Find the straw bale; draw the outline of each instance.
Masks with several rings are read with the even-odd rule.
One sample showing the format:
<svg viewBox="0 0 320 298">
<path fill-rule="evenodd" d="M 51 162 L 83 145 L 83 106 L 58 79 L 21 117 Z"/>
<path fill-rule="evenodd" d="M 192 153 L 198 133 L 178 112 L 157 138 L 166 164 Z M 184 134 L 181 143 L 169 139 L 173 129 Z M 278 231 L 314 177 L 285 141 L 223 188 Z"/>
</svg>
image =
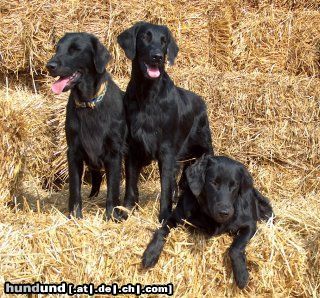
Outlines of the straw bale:
<svg viewBox="0 0 320 298">
<path fill-rule="evenodd" d="M 162 23 L 168 25 L 178 39 L 183 36 L 181 45 L 181 63 L 198 64 L 204 59 L 198 50 L 204 51 L 204 56 L 208 58 L 208 48 L 206 47 L 208 40 L 206 15 L 209 5 L 202 1 L 191 1 L 182 0 L 168 4 L 166 0 L 146 1 L 88 1 L 84 3 L 80 1 L 56 1 L 48 0 L 40 2 L 36 0 L 30 1 L 18 1 L 4 1 L 0 23 L 0 45 L 3 57 L 2 66 L 2 71 L 43 71 L 46 62 L 53 53 L 53 46 L 64 33 L 70 31 L 86 31 L 96 34 L 109 48 L 117 62 L 113 66 L 116 71 L 123 72 L 125 68 L 119 69 L 119 63 L 122 63 L 125 59 L 115 42 L 117 34 L 129 26 L 140 20 L 146 20 L 157 23 Z"/>
<path fill-rule="evenodd" d="M 319 75 L 319 67 L 320 13 L 315 6 L 306 3 L 306 9 L 287 10 L 286 6 L 263 4 L 256 5 L 251 1 L 243 2 L 238 0 L 194 1 L 179 0 L 173 3 L 166 0 L 144 1 L 100 1 L 94 0 L 83 2 L 70 0 L 66 1 L 38 0 L 8 1 L 4 0 L 1 9 L 0 28 L 1 72 L 29 72 L 33 75 L 40 74 L 44 71 L 46 63 L 53 53 L 55 43 L 67 31 L 86 31 L 96 34 L 110 50 L 114 58 L 110 68 L 119 78 L 128 75 L 130 71 L 130 63 L 125 57 L 116 42 L 116 36 L 123 30 L 137 21 L 142 20 L 169 25 L 181 49 L 177 63 L 179 67 L 192 67 L 209 63 L 221 70 L 239 70 L 269 72 L 277 72 L 286 71 L 291 74 Z"/>
<path fill-rule="evenodd" d="M 249 71 L 247 72 L 258 71 L 268 73 L 286 73 L 295 75 L 302 74 L 313 76 L 319 76 L 320 72 L 320 57 L 319 52 L 320 30 L 320 12 L 316 11 L 300 11 L 294 12 L 275 9 L 271 6 L 267 6 L 257 12 L 246 12 L 232 35 L 233 57 L 234 65 L 235 69 Z"/>
<path fill-rule="evenodd" d="M 102 214 L 104 200 L 103 195 L 94 200 L 85 200 L 85 217 L 82 221 L 69 220 L 55 208 L 65 211 L 67 207 L 67 191 L 49 195 L 45 209 L 40 208 L 36 209 L 30 207 L 33 200 L 32 195 L 26 195 L 24 208 L 11 211 L 0 205 L 1 223 L 0 238 L 4 240 L 0 248 L 0 269 L 1 275 L 0 288 L 5 280 L 16 282 L 59 282 L 64 281 L 79 284 L 92 282 L 97 285 L 103 282 L 109 284 L 116 282 L 122 284 L 131 283 L 152 284 L 173 283 L 175 288 L 175 297 L 242 297 L 273 296 L 290 297 L 294 296 L 307 297 L 318 293 L 317 284 L 308 282 L 310 277 L 317 274 L 319 268 L 310 263 L 308 259 L 310 254 L 315 254 L 309 240 L 319 232 L 319 214 L 316 196 L 311 195 L 301 200 L 302 204 L 293 204 L 291 196 L 284 200 L 272 200 L 276 216 L 276 223 L 259 224 L 258 230 L 247 248 L 248 267 L 250 274 L 249 286 L 242 292 L 234 284 L 230 264 L 226 252 L 232 240 L 228 235 L 210 238 L 200 233 L 189 231 L 184 226 L 173 230 L 158 263 L 153 270 L 143 271 L 140 266 L 141 256 L 157 224 L 157 216 L 158 202 L 149 199 L 158 197 L 159 185 L 151 182 L 142 185 L 142 196 L 141 209 L 120 225 L 112 222 L 104 222 Z M 269 189 L 266 193 L 269 197 L 274 189 Z M 89 194 L 89 189 L 85 188 L 85 194 Z"/>
<path fill-rule="evenodd" d="M 47 0 L 15 1 L 2 0 L 0 10 L 0 73 L 4 74 L 17 73 L 20 84 L 15 88 L 0 87 L 0 167 L 0 199 L 15 198 L 16 204 L 12 210 L 5 204 L 0 204 L 0 290 L 6 280 L 13 282 L 59 282 L 63 280 L 77 284 L 92 282 L 96 284 L 117 282 L 121 284 L 138 282 L 145 284 L 173 282 L 176 297 L 320 297 L 320 217 L 319 202 L 320 180 L 320 108 L 319 47 L 320 13 L 318 0 L 226 0 L 206 1 L 202 0 L 108 1 Z M 177 85 L 201 94 L 207 103 L 213 141 L 216 153 L 228 155 L 244 163 L 252 174 L 256 185 L 272 202 L 276 216 L 275 223 L 262 223 L 247 249 L 250 283 L 242 292 L 234 285 L 230 264 L 226 252 L 232 240 L 226 235 L 213 238 L 180 227 L 172 231 L 159 261 L 155 268 L 146 272 L 140 268 L 141 256 L 154 230 L 157 226 L 158 202 L 160 188 L 157 167 L 154 163 L 141 174 L 141 208 L 123 224 L 104 222 L 105 184 L 98 198 L 91 200 L 86 199 L 90 189 L 84 185 L 84 220 L 66 219 L 68 195 L 68 185 L 62 185 L 62 191 L 54 192 L 42 189 L 39 181 L 51 184 L 57 180 L 67 181 L 66 150 L 64 127 L 67 94 L 52 96 L 49 86 L 53 79 L 45 76 L 44 65 L 54 51 L 54 44 L 66 31 L 86 31 L 96 34 L 110 50 L 114 58 L 108 68 L 121 88 L 125 90 L 132 66 L 116 43 L 116 35 L 140 19 L 168 25 L 181 46 L 176 65 L 167 69 Z M 25 83 L 40 94 L 35 94 L 20 85 Z M 120 187 L 124 191 L 124 180 Z"/>
<path fill-rule="evenodd" d="M 44 106 L 44 102 L 42 97 L 31 93 L 21 87 L 14 90 L 4 89 L 0 89 L 0 133 L 1 137 L 0 148 L 0 166 L 1 170 L 0 185 L 0 192 L 1 190 L 0 200 L 7 198 L 15 192 L 20 185 L 22 177 L 28 175 L 33 177 L 34 179 L 48 173 L 48 158 L 51 154 L 51 145 L 48 122 L 49 113 Z"/>
<path fill-rule="evenodd" d="M 320 116 L 319 103 L 320 94 L 319 79 L 312 78 L 279 75 L 251 74 L 239 72 L 219 73 L 209 68 L 198 67 L 191 72 L 170 69 L 177 84 L 181 86 L 199 93 L 203 96 L 207 104 L 214 145 L 218 153 L 224 153 L 246 162 L 255 161 L 259 164 L 270 163 L 291 171 L 297 171 L 302 176 L 307 175 L 306 179 L 300 181 L 306 185 L 309 178 L 314 179 L 315 187 L 319 184 L 319 154 L 320 132 L 317 124 Z"/>
<path fill-rule="evenodd" d="M 273 6 L 280 9 L 293 10 L 320 10 L 320 1 L 318 0 L 246 0 L 245 2 L 251 7 L 261 9 L 262 7 L 269 6 Z"/>
<path fill-rule="evenodd" d="M 295 14 L 292 31 L 292 37 L 290 41 L 289 50 L 288 66 L 287 68 L 290 73 L 297 74 L 306 74 L 310 76 L 314 75 L 320 77 L 320 10 L 316 12 L 298 12 Z"/>
<path fill-rule="evenodd" d="M 44 69 L 45 61 L 47 61 L 53 51 L 53 47 L 57 40 L 57 36 L 61 36 L 64 32 L 71 31 L 80 31 L 90 14 L 94 14 L 98 19 L 98 14 L 103 15 L 104 2 L 100 1 L 93 1 L 81 3 L 76 1 L 30 1 L 24 0 L 22 1 L 4 1 L 1 8 L 2 16 L 0 26 L 1 30 L 0 37 L 3 58 L 2 65 L 3 70 L 24 71 L 32 73 Z"/>
</svg>

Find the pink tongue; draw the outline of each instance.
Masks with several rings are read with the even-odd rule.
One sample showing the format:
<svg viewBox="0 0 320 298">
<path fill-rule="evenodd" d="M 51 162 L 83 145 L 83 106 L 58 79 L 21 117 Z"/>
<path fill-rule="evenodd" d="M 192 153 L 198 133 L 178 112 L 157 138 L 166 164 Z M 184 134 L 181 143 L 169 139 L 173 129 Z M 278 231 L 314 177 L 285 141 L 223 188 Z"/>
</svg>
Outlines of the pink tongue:
<svg viewBox="0 0 320 298">
<path fill-rule="evenodd" d="M 53 84 L 51 88 L 54 93 L 58 95 L 62 93 L 63 90 L 67 84 L 69 80 L 69 77 L 65 77 L 67 78 L 61 78 L 59 79 L 55 82 Z"/>
<path fill-rule="evenodd" d="M 156 67 L 152 67 L 148 66 L 147 68 L 147 72 L 150 77 L 153 78 L 158 78 L 160 76 L 160 72 L 158 68 Z"/>
</svg>

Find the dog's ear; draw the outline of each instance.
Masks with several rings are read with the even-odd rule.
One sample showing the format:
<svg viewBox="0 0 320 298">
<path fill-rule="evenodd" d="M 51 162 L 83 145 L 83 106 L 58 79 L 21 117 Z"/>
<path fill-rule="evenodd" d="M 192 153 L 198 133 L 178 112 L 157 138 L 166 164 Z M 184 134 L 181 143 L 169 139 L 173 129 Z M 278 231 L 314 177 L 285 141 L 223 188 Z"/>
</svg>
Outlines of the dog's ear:
<svg viewBox="0 0 320 298">
<path fill-rule="evenodd" d="M 167 31 L 168 39 L 167 52 L 168 60 L 171 66 L 172 65 L 173 65 L 178 53 L 179 49 L 173 36 L 170 30 L 166 27 Z"/>
<path fill-rule="evenodd" d="M 135 58 L 136 54 L 136 40 L 139 29 L 144 22 L 138 22 L 128 29 L 124 31 L 117 37 L 117 41 L 120 46 L 124 51 L 128 59 L 132 60 Z"/>
<path fill-rule="evenodd" d="M 94 57 L 93 58 L 96 71 L 101 74 L 102 73 L 104 72 L 107 64 L 110 61 L 111 57 L 111 56 L 106 47 L 99 41 L 97 37 L 93 36 L 91 38 L 93 49 L 93 53 Z"/>
<path fill-rule="evenodd" d="M 253 181 L 252 177 L 248 171 L 244 166 L 241 166 L 240 170 L 241 174 L 240 189 L 240 194 L 244 194 L 246 192 L 250 189 L 253 188 Z"/>
<path fill-rule="evenodd" d="M 253 193 L 256 205 L 257 213 L 257 219 L 260 220 L 267 220 L 274 215 L 273 212 L 272 207 L 270 203 L 269 199 L 262 195 L 259 191 L 254 188 L 253 191 Z"/>
<path fill-rule="evenodd" d="M 203 188 L 205 182 L 205 178 L 209 155 L 204 154 L 202 157 L 197 160 L 191 165 L 186 169 L 185 173 L 188 185 L 193 194 L 197 197 L 199 196 Z"/>
</svg>

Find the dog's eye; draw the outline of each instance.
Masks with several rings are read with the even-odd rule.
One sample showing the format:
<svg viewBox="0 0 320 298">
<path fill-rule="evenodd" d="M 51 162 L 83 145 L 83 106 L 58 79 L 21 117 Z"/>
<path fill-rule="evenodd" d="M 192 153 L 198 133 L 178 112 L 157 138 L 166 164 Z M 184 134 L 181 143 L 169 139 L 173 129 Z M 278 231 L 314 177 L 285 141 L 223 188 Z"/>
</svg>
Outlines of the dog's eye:
<svg viewBox="0 0 320 298">
<path fill-rule="evenodd" d="M 239 184 L 237 183 L 239 182 L 230 182 L 229 185 L 229 189 L 233 189 L 237 188 Z"/>
<path fill-rule="evenodd" d="M 211 181 L 211 184 L 216 187 L 218 187 L 220 184 L 220 180 L 218 179 Z"/>
<path fill-rule="evenodd" d="M 165 37 L 161 37 L 161 43 L 162 45 L 166 45 L 166 38 Z"/>
<path fill-rule="evenodd" d="M 68 50 L 69 54 L 71 54 L 71 55 L 76 53 L 80 51 L 80 49 L 74 46 L 71 46 Z"/>
<path fill-rule="evenodd" d="M 147 31 L 149 32 L 147 32 L 142 35 L 142 39 L 148 42 L 150 42 L 152 38 L 152 36 L 151 32 Z"/>
</svg>

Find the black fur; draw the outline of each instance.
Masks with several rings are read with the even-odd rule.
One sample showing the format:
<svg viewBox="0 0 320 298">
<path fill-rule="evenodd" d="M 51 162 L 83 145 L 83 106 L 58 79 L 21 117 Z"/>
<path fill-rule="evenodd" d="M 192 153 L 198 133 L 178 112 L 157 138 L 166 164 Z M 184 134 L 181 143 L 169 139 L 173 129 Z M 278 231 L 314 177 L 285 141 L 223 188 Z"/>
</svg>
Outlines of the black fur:
<svg viewBox="0 0 320 298">
<path fill-rule="evenodd" d="M 148 165 L 153 159 L 158 161 L 161 179 L 160 213 L 159 217 L 160 221 L 168 217 L 172 208 L 172 199 L 175 186 L 175 173 L 177 169 L 177 161 L 200 156 L 204 153 L 213 153 L 212 144 L 205 103 L 199 96 L 191 92 L 175 86 L 173 82 L 165 71 L 165 60 L 168 56 L 169 63 L 173 64 L 178 52 L 178 47 L 171 33 L 167 27 L 143 22 L 139 22 L 119 35 L 118 42 L 125 52 L 127 57 L 132 60 L 132 68 L 131 79 L 126 91 L 124 100 L 129 134 L 128 139 L 129 151 L 126 160 L 126 191 L 124 204 L 128 208 L 133 208 L 138 201 L 138 177 L 143 166 Z M 157 71 L 159 75 L 154 76 Z"/>
<path fill-rule="evenodd" d="M 171 228 L 185 220 L 212 235 L 216 235 L 224 233 L 230 233 L 234 235 L 234 240 L 229 250 L 229 254 L 236 283 L 239 288 L 244 288 L 248 281 L 248 272 L 246 264 L 245 247 L 256 231 L 256 225 L 258 220 L 266 220 L 272 216 L 272 208 L 268 199 L 263 196 L 253 187 L 252 178 L 246 168 L 240 163 L 229 158 L 220 156 L 204 155 L 184 171 L 180 182 L 180 186 L 182 191 L 176 208 L 161 228 L 154 233 L 153 238 L 144 253 L 142 263 L 145 268 L 155 266 L 158 260 L 165 243 L 165 238 L 169 233 Z"/>
<path fill-rule="evenodd" d="M 126 134 L 126 127 L 123 103 L 123 93 L 113 81 L 105 68 L 110 58 L 110 54 L 95 36 L 87 33 L 68 33 L 58 42 L 55 54 L 46 66 L 52 76 L 68 77 L 77 72 L 76 79 L 66 86 L 62 92 L 71 90 L 67 106 L 67 111 L 65 127 L 68 148 L 69 188 L 69 211 L 71 215 L 74 211 L 77 218 L 82 217 L 81 182 L 83 172 L 84 162 L 88 165 L 92 176 L 92 190 L 90 196 L 98 196 L 102 178 L 100 170 L 105 168 L 107 175 L 107 189 L 106 210 L 107 218 L 111 217 L 114 207 L 119 205 L 119 193 L 121 174 L 121 166 Z M 97 103 L 94 108 L 76 107 L 75 100 L 82 102 L 90 101 L 97 93 L 103 82 L 107 82 L 107 89 L 102 101 Z M 115 211 L 113 215 L 118 219 L 121 215 Z"/>
</svg>

